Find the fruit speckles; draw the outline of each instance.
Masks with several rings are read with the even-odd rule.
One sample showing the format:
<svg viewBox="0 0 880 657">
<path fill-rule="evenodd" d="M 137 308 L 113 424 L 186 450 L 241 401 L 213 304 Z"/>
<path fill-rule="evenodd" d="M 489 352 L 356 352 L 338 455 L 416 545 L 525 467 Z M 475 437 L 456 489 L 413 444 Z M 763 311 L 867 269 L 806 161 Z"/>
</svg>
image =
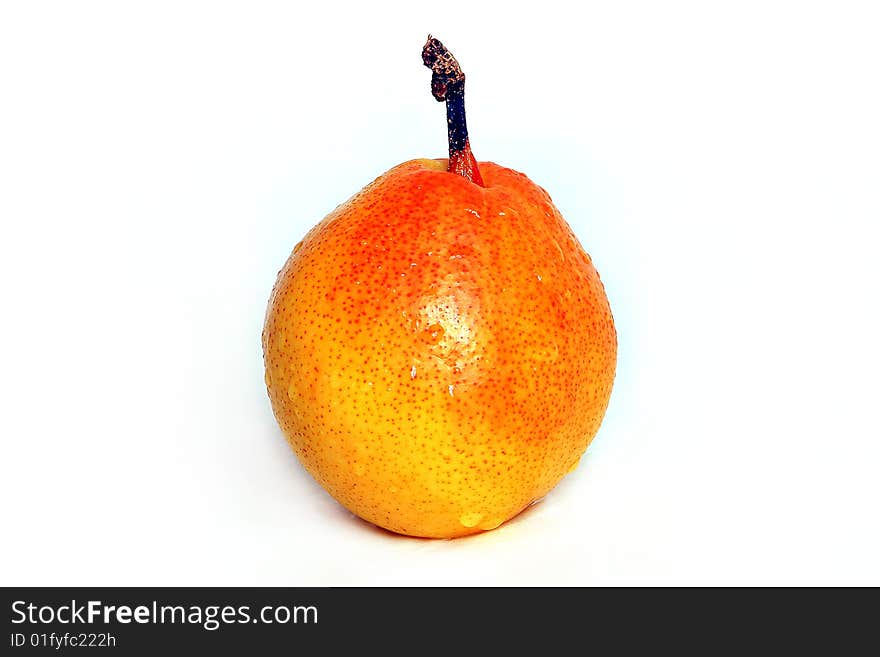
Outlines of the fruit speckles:
<svg viewBox="0 0 880 657">
<path fill-rule="evenodd" d="M 279 274 L 266 319 L 263 342 L 270 400 L 282 430 L 305 467 L 335 498 L 355 514 L 392 531 L 418 536 L 451 537 L 492 529 L 544 495 L 571 469 L 598 429 L 610 394 L 616 361 L 616 337 L 608 303 L 594 267 L 545 193 L 521 174 L 490 163 L 479 163 L 485 188 L 447 171 L 445 160 L 413 160 L 394 168 L 342 205 L 310 232 Z"/>
</svg>

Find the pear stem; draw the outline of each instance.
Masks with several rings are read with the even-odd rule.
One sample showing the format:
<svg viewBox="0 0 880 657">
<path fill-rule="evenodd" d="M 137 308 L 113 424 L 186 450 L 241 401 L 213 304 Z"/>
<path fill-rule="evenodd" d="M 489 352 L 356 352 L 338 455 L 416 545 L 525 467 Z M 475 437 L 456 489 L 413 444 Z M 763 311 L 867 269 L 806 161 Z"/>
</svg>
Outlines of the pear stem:
<svg viewBox="0 0 880 657">
<path fill-rule="evenodd" d="M 446 103 L 449 152 L 448 171 L 462 176 L 480 186 L 484 185 L 476 160 L 473 155 L 469 143 L 466 121 L 464 99 L 464 88 L 465 76 L 455 58 L 439 40 L 429 35 L 422 52 L 423 64 L 432 70 L 432 79 L 431 84 L 432 94 L 437 101 Z"/>
</svg>

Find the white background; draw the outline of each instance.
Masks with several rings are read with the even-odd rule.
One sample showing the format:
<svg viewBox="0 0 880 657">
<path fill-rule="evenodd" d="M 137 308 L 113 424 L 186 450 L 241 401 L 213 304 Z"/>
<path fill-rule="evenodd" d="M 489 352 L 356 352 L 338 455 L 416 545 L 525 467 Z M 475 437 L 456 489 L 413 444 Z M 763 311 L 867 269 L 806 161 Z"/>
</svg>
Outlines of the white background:
<svg viewBox="0 0 880 657">
<path fill-rule="evenodd" d="M 13 585 L 843 584 L 880 584 L 880 431 L 878 427 L 878 253 L 880 245 L 880 26 L 875 3 L 816 2 L 408 2 L 394 3 L 4 3 L 0 13 L 0 404 L 2 527 L 0 584 Z M 260 338 L 264 308 L 277 271 L 306 230 L 371 179 L 404 159 L 445 155 L 444 108 L 432 99 L 419 52 L 429 30 L 451 47 L 467 73 L 470 136 L 476 155 L 523 171 L 549 191 L 600 269 L 615 315 L 620 338 L 619 372 L 607 418 L 581 466 L 541 503 L 499 530 L 460 541 L 397 538 L 351 517 L 303 472 L 274 422 L 263 384 Z"/>
</svg>

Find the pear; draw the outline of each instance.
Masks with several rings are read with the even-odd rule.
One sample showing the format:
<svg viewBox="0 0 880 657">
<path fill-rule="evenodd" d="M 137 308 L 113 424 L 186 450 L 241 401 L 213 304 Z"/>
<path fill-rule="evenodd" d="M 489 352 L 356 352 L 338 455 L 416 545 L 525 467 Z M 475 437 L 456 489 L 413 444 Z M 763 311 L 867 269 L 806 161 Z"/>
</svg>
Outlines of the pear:
<svg viewBox="0 0 880 657">
<path fill-rule="evenodd" d="M 326 217 L 296 247 L 279 274 L 267 310 L 263 338 L 267 390 L 279 425 L 303 466 L 338 501 L 357 516 L 391 531 L 412 536 L 451 538 L 496 528 L 552 489 L 577 463 L 598 430 L 610 397 L 615 372 L 617 339 L 609 303 L 596 268 L 547 193 L 523 174 L 490 162 L 477 162 L 470 149 L 464 111 L 464 76 L 454 56 L 437 40 L 429 36 L 422 59 L 432 71 L 433 97 L 446 103 L 449 158 L 411 160 L 392 168 Z"/>
</svg>

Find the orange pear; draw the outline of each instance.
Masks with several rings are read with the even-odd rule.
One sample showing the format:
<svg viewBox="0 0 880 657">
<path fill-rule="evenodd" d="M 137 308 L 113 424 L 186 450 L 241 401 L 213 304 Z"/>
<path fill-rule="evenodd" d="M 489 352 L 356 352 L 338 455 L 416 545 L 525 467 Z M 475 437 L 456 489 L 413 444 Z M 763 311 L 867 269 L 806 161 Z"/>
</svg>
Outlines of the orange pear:
<svg viewBox="0 0 880 657">
<path fill-rule="evenodd" d="M 422 537 L 456 537 L 495 528 L 550 491 L 577 463 L 599 428 L 610 397 L 616 364 L 616 333 L 608 301 L 596 268 L 546 192 L 522 174 L 490 162 L 477 162 L 470 151 L 464 113 L 464 77 L 456 60 L 438 40 L 429 37 L 422 59 L 432 70 L 432 94 L 447 105 L 449 159 L 417 159 L 395 166 L 327 216 L 296 247 L 277 278 L 266 315 L 263 344 L 268 392 L 278 423 L 304 467 L 338 501 L 357 516 L 393 532 Z"/>
</svg>

